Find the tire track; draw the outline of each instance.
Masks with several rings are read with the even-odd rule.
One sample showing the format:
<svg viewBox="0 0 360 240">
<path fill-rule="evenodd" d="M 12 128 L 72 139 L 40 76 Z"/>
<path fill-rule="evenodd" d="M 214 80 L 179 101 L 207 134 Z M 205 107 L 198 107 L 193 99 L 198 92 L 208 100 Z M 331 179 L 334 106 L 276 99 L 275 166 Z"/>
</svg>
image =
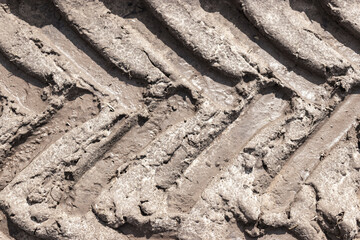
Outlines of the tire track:
<svg viewBox="0 0 360 240">
<path fill-rule="evenodd" d="M 332 84 L 339 85 L 346 89 L 350 89 L 352 85 L 357 85 L 358 80 L 358 68 L 360 60 L 359 56 L 360 50 L 358 46 L 359 44 L 359 40 L 355 38 L 344 28 L 334 21 L 332 20 L 331 16 L 327 15 L 320 3 L 313 4 L 306 1 L 290 1 L 289 4 L 293 10 L 303 15 L 307 20 L 311 22 L 311 24 L 305 28 L 315 34 L 324 42 L 329 45 L 346 59 L 352 65 L 345 77 L 334 77 L 327 79 Z"/>
<path fill-rule="evenodd" d="M 222 108 L 227 109 L 235 108 L 239 100 L 235 88 L 237 81 L 226 76 L 221 73 L 215 71 L 207 64 L 198 60 L 194 54 L 181 46 L 169 33 L 167 29 L 161 25 L 145 7 L 140 3 L 135 3 L 124 13 L 124 3 L 120 3 L 103 0 L 104 5 L 114 14 L 120 17 L 130 26 L 144 37 L 150 44 L 146 44 L 146 52 L 150 61 L 166 75 L 171 81 L 182 83 L 195 91 L 199 92 L 198 94 L 206 99 L 205 101 L 210 101 Z"/>
<path fill-rule="evenodd" d="M 262 96 L 252 104 L 249 105 L 247 110 L 222 133 L 211 146 L 199 156 L 192 163 L 183 173 L 181 177 L 177 182 L 176 187 L 169 192 L 169 207 L 177 211 L 189 211 L 198 200 L 203 190 L 213 178 L 219 173 L 222 168 L 231 163 L 227 163 L 231 159 L 239 152 L 250 139 L 255 137 L 259 131 L 272 122 L 283 116 L 288 106 L 285 101 L 271 94 L 267 94 Z M 166 181 L 173 173 L 169 168 L 162 171 L 168 176 L 164 177 L 160 175 L 159 177 Z M 255 124 L 255 119 L 258 119 Z"/>
<path fill-rule="evenodd" d="M 359 16 L 356 12 L 356 8 L 357 10 L 360 4 L 355 1 L 352 1 L 344 2 L 336 0 L 323 0 L 319 2 L 321 2 L 325 8 L 325 9 L 329 11 L 339 23 L 345 27 L 356 36 L 359 37 L 360 31 L 359 20 L 360 20 Z"/>
<path fill-rule="evenodd" d="M 154 67 L 141 46 L 143 45 L 142 41 L 146 41 L 135 31 L 127 26 L 124 20 L 109 13 L 111 12 L 100 2 L 90 2 L 83 6 L 81 1 L 54 1 L 54 3 L 75 29 L 93 46 L 106 58 L 120 68 L 123 72 L 135 77 L 151 82 L 155 82 L 165 80 L 166 76 L 158 69 Z M 92 24 L 92 20 L 96 21 L 96 25 Z M 86 18 L 79 18 L 83 16 Z"/>
<path fill-rule="evenodd" d="M 179 39 L 194 52 L 210 63 L 210 65 L 222 71 L 231 76 L 242 79 L 243 78 L 248 79 L 256 78 L 257 73 L 244 57 L 244 53 L 247 49 L 235 42 L 231 42 L 227 39 L 223 39 L 221 35 L 215 29 L 210 26 L 206 26 L 206 21 L 202 21 L 201 15 L 195 15 L 190 12 L 179 2 L 175 0 L 166 2 L 166 5 L 157 1 L 148 0 L 146 2 L 161 20 L 165 24 L 173 31 L 175 36 Z"/>
<path fill-rule="evenodd" d="M 314 188 L 318 201 L 316 206 L 317 222 L 325 234 L 330 238 L 357 239 L 359 231 L 357 224 L 359 217 L 359 198 L 355 195 L 359 188 L 359 174 L 357 169 L 359 160 L 358 155 L 358 143 L 356 126 L 349 131 L 347 136 L 337 145 L 319 165 L 309 177 L 307 184 Z"/>
<path fill-rule="evenodd" d="M 314 170 L 308 178 L 297 194 L 289 210 L 289 228 L 297 234 L 301 236 L 305 239 L 316 239 L 333 238 L 354 239 L 358 232 L 358 228 L 356 223 L 358 218 L 358 204 L 359 200 L 356 195 L 356 192 L 359 187 L 358 183 L 359 175 L 357 170 L 352 167 L 358 163 L 358 158 L 353 158 L 357 153 L 357 140 L 355 127 L 353 127 L 327 155 Z M 309 206 L 304 206 L 302 202 L 307 202 Z"/>
<path fill-rule="evenodd" d="M 130 21 L 118 15 L 111 13 L 117 9 L 115 3 L 101 2 L 89 4 L 86 8 L 81 9 L 83 14 L 74 12 L 74 2 L 70 3 L 60 2 L 55 2 L 56 6 L 60 9 L 77 31 L 96 49 L 107 59 L 116 65 L 124 72 L 130 74 L 130 77 L 137 77 L 141 79 L 145 79 L 149 84 L 149 97 L 163 98 L 165 93 L 173 88 L 187 88 L 191 93 L 193 98 L 197 101 L 202 94 L 199 93 L 199 79 L 201 84 L 209 84 L 202 77 L 198 77 L 198 80 L 194 79 L 194 69 L 190 67 L 179 58 L 175 62 L 180 64 L 176 64 L 166 59 L 176 58 L 169 55 L 175 53 L 168 51 L 166 46 L 155 38 L 151 32 L 145 28 L 137 21 Z M 89 15 L 98 22 L 104 26 L 102 28 L 89 25 L 90 17 L 87 22 L 76 18 L 81 15 Z M 214 97 L 219 98 L 219 93 L 215 91 L 204 91 L 210 102 Z M 188 72 L 191 74 L 184 74 L 181 72 Z M 122 35 L 121 39 L 116 35 Z M 107 37 L 99 38 L 100 35 Z M 111 47 L 108 46 L 111 41 Z M 111 10 L 105 6 L 112 8 Z M 107 15 L 103 15 L 106 11 Z M 220 85 L 216 87 L 224 87 Z M 96 10 L 91 10 L 96 7 Z"/>
<path fill-rule="evenodd" d="M 79 93 L 69 93 L 73 96 L 65 102 L 64 106 L 54 114 L 48 113 L 52 117 L 48 119 L 44 118 L 37 129 L 29 129 L 29 133 L 26 133 L 25 137 L 21 137 L 15 144 L 14 142 L 6 155 L 6 161 L 1 165 L 0 176 L 1 181 L 0 188 L 3 189 L 16 175 L 19 172 L 25 167 L 39 154 L 52 144 L 64 134 L 73 128 L 79 126 L 88 119 L 97 115 L 99 111 L 97 100 L 89 93 L 80 91 Z"/>
<path fill-rule="evenodd" d="M 180 18 L 172 24 L 171 28 L 174 36 L 182 36 L 182 42 L 187 46 L 187 42 L 196 41 L 195 39 L 202 41 L 200 36 L 197 34 L 190 35 L 186 33 L 190 32 L 189 25 L 197 29 L 207 28 L 210 33 L 207 32 L 203 34 L 218 35 L 223 40 L 234 53 L 241 57 L 256 71 L 258 75 L 263 75 L 270 78 L 274 77 L 279 79 L 285 85 L 303 97 L 310 101 L 315 101 L 320 102 L 325 92 L 320 86 L 317 86 L 321 80 L 316 81 L 314 76 L 307 76 L 307 79 L 302 78 L 303 73 L 300 75 L 288 71 L 288 66 L 284 67 L 281 63 L 274 58 L 275 52 L 266 42 L 259 39 L 257 31 L 249 27 L 249 22 L 241 16 L 233 8 L 232 4 L 225 1 L 221 4 L 215 1 L 208 0 L 204 1 L 200 1 L 201 6 L 196 3 L 189 4 L 183 2 L 182 13 L 194 16 L 193 18 L 198 20 L 192 24 L 182 25 Z M 221 51 L 213 54 L 217 60 L 228 56 Z M 168 26 L 169 21 L 165 21 L 166 16 L 159 17 L 164 25 Z M 162 13 L 171 17 L 171 13 L 166 13 L 166 8 L 162 8 Z M 236 59 L 232 59 L 231 66 L 238 64 Z M 202 52 L 207 52 L 207 46 L 202 47 Z M 174 0 L 170 6 L 174 5 L 180 8 Z M 237 28 L 233 26 L 230 20 L 237 24 Z M 267 53 L 266 51 L 271 51 L 272 56 Z M 287 65 L 292 64 L 285 59 Z M 224 14 L 226 18 L 216 13 Z M 205 9 L 211 9 L 207 13 Z M 255 42 L 252 36 L 256 36 Z M 197 47 L 194 51 L 200 51 Z M 242 78 L 239 74 L 236 78 Z M 158 16 L 161 13 L 154 13 Z M 239 46 L 236 49 L 232 46 Z M 199 46 L 194 43 L 193 46 Z M 230 61 L 230 57 L 227 61 Z"/>
<path fill-rule="evenodd" d="M 55 0 L 10 1 L 0 0 L 0 53 L 0 112 L 0 176 L 1 182 L 0 207 L 20 233 L 10 233 L 14 238 L 71 239 L 137 239 L 141 238 L 216 239 L 245 237 L 244 233 L 251 236 L 269 238 L 275 233 L 289 239 L 291 234 L 301 239 L 352 239 L 358 235 L 358 152 L 358 92 L 353 89 L 358 80 L 359 49 L 357 40 L 341 29 L 320 10 L 322 6 L 351 33 L 357 36 L 356 17 L 348 6 L 335 0 L 313 4 L 307 1 L 231 1 L 217 2 L 212 0 L 159 2 L 151 0 L 120 2 L 109 1 Z M 18 67 L 27 74 L 19 73 Z"/>
<path fill-rule="evenodd" d="M 160 103 L 146 118 L 138 120 L 138 124 L 131 129 L 105 154 L 103 158 L 96 163 L 93 168 L 89 169 L 79 181 L 73 186 L 73 190 L 69 193 L 69 197 L 62 201 L 68 209 L 69 213 L 73 214 L 78 213 L 83 214 L 91 210 L 91 206 L 102 190 L 107 188 L 110 181 L 116 176 L 116 172 L 119 167 L 122 168 L 129 164 L 129 160 L 136 158 L 136 154 L 169 128 L 194 116 L 194 107 L 189 100 L 183 102 L 181 95 L 174 95 L 167 100 Z"/>
<path fill-rule="evenodd" d="M 1 76 L 0 78 L 2 83 L 0 91 L 1 91 L 3 98 L 8 99 L 7 102 L 13 103 L 14 107 L 17 106 L 18 111 L 20 111 L 24 114 L 31 114 L 35 113 L 39 114 L 46 109 L 46 101 L 43 101 L 41 97 L 46 89 L 46 85 L 44 85 L 38 80 L 28 76 L 22 72 L 8 61 L 0 54 L 0 70 Z M 27 84 L 22 84 L 25 82 Z"/>
<path fill-rule="evenodd" d="M 326 77 L 346 75 L 351 66 L 344 58 L 329 45 L 322 41 L 316 34 L 311 31 L 311 23 L 301 15 L 291 9 L 287 2 L 268 1 L 263 3 L 259 1 L 250 1 L 239 1 L 244 12 L 252 23 L 281 49 L 286 51 L 297 61 L 313 71 Z"/>
<path fill-rule="evenodd" d="M 296 194 L 300 189 L 301 186 L 318 165 L 323 157 L 339 142 L 356 123 L 357 119 L 357 114 L 356 109 L 358 108 L 359 96 L 357 92 L 353 95 L 350 95 L 337 109 L 332 115 L 314 135 L 309 138 L 295 153 L 289 160 L 272 182 L 262 200 L 262 214 L 261 219 L 266 225 L 275 226 L 284 225 L 288 222 L 287 210 L 293 201 Z"/>
<path fill-rule="evenodd" d="M 176 159 L 179 150 L 184 149 L 183 161 L 185 161 L 185 165 L 189 165 L 193 159 L 211 143 L 234 119 L 238 115 L 240 110 L 229 112 L 217 110 L 213 110 L 211 105 L 209 105 L 198 111 L 196 115 L 184 122 L 174 126 L 164 133 L 145 148 L 134 163 L 122 168 L 118 170 L 118 175 L 112 182 L 108 189 L 103 192 L 93 206 L 95 213 L 99 218 L 110 226 L 116 228 L 128 222 L 133 225 L 145 227 L 149 222 L 147 215 L 157 215 L 158 221 L 151 227 L 156 231 L 162 229 L 162 224 L 176 225 L 176 215 L 172 218 L 162 214 L 167 209 L 162 207 L 166 202 L 161 188 L 157 187 L 154 176 L 157 170 L 163 165 Z M 126 206 L 121 203 L 127 202 Z M 161 212 L 156 212 L 157 208 Z M 131 202 L 126 200 L 130 198 Z"/>
<path fill-rule="evenodd" d="M 293 101 L 291 112 L 287 111 L 286 117 L 273 122 L 262 129 L 244 146 L 241 152 L 228 161 L 232 164 L 224 165 L 218 175 L 211 179 L 202 192 L 201 196 L 195 204 L 184 218 L 177 232 L 180 239 L 192 239 L 196 238 L 207 239 L 217 239 L 227 235 L 235 237 L 242 237 L 241 232 L 245 232 L 253 237 L 259 237 L 264 234 L 264 239 L 271 238 L 271 229 L 267 228 L 258 228 L 260 224 L 258 220 L 261 212 L 261 197 L 274 176 L 276 176 L 291 155 L 302 143 L 302 139 L 306 138 L 313 130 L 314 127 L 312 122 L 325 116 L 315 114 L 312 110 L 312 120 L 304 121 L 307 117 L 303 115 L 304 111 L 311 111 L 311 109 L 304 110 L 302 103 L 297 106 Z M 282 233 L 284 239 L 293 239 L 286 231 Z M 245 229 L 237 229 L 240 222 L 245 226 Z M 303 120 L 299 126 L 299 119 Z M 303 132 L 298 131 L 303 128 Z"/>
<path fill-rule="evenodd" d="M 71 187 L 104 153 L 115 141 L 123 136 L 136 122 L 133 116 L 126 117 L 120 113 L 112 112 L 104 110 L 97 117 L 70 131 L 43 152 L 34 160 L 2 191 L 0 196 L 2 209 L 12 209 L 8 213 L 11 219 L 16 223 L 21 224 L 25 231 L 30 232 L 40 237 L 47 238 L 45 237 L 61 238 L 62 226 L 66 229 L 71 225 L 72 217 L 66 218 L 64 223 L 57 216 L 63 215 L 62 211 L 56 208 L 64 192 L 68 192 Z M 63 233 L 72 235 L 71 237 L 77 238 L 78 234 L 84 234 L 84 232 L 74 233 L 69 232 Z M 118 128 L 115 130 L 109 129 L 114 123 Z M 106 233 L 106 231 L 101 233 L 91 233 L 100 236 Z M 79 217 L 80 222 L 86 222 L 86 219 Z M 16 199 L 16 206 L 13 206 L 14 202 L 8 199 Z M 88 227 L 90 227 L 95 223 L 90 223 Z"/>
<path fill-rule="evenodd" d="M 86 74 L 76 62 L 74 65 L 72 59 L 67 57 L 68 55 L 63 56 L 57 48 L 47 37 L 40 32 L 38 28 L 32 26 L 16 16 L 11 14 L 12 9 L 11 5 L 6 5 L 1 9 L 2 25 L 3 32 L 0 44 L 0 48 L 4 54 L 11 61 L 15 63 L 20 67 L 45 83 L 50 84 L 55 92 L 63 92 L 64 96 L 75 84 L 78 88 L 83 88 L 91 92 L 103 100 L 111 102 L 114 98 L 108 90 L 99 85 L 96 79 Z M 18 35 L 18 38 L 11 40 L 7 39 L 7 36 Z M 36 62 L 29 60 L 34 58 Z"/>
</svg>

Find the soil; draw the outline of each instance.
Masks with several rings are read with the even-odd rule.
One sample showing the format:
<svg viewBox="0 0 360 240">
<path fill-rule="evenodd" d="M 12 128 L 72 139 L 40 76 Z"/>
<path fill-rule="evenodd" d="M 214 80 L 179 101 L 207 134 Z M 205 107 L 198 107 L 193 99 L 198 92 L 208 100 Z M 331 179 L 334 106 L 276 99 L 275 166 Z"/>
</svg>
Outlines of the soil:
<svg viewBox="0 0 360 240">
<path fill-rule="evenodd" d="M 360 5 L 354 1 L 323 0 L 317 1 L 204 0 L 186 1 L 131 0 L 125 1 L 91 0 L 0 0 L 0 240 L 72 239 L 78 240 L 93 239 L 113 240 L 124 239 L 233 239 L 298 239 L 311 240 L 360 239 L 360 139 L 360 39 L 360 16 L 356 10 Z"/>
</svg>

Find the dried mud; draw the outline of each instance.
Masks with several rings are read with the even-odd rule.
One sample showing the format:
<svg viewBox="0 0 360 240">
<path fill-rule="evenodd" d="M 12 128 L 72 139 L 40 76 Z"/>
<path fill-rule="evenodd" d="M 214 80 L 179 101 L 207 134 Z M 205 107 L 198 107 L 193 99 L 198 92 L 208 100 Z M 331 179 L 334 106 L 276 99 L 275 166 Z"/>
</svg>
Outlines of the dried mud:
<svg viewBox="0 0 360 240">
<path fill-rule="evenodd" d="M 360 18 L 356 11 L 359 3 L 334 0 L 309 1 L 212 0 L 180 1 L 135 0 L 123 1 L 93 0 L 0 0 L 0 239 L 8 240 L 71 239 L 192 239 L 305 239 L 360 239 L 360 149 L 360 91 L 359 87 L 360 45 Z"/>
</svg>

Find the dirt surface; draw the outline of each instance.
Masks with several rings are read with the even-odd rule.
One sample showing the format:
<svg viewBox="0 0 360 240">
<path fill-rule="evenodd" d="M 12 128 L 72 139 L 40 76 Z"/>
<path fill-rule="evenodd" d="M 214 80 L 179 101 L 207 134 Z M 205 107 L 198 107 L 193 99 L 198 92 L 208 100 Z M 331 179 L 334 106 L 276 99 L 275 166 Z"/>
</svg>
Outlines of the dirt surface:
<svg viewBox="0 0 360 240">
<path fill-rule="evenodd" d="M 322 0 L 318 1 L 202 0 L 131 0 L 125 1 L 95 0 L 0 0 L 0 240 L 72 239 L 80 240 L 161 239 L 234 239 L 298 239 L 311 240 L 360 239 L 360 149 L 360 71 L 360 18 L 357 1 Z"/>
</svg>

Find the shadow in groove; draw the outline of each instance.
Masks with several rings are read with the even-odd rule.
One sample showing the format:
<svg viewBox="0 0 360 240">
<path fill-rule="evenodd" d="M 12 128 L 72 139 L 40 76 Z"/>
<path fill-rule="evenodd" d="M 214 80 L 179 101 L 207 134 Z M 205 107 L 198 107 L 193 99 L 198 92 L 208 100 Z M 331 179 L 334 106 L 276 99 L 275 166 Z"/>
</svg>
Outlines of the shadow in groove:
<svg viewBox="0 0 360 240">
<path fill-rule="evenodd" d="M 290 0 L 290 5 L 293 10 L 305 13 L 308 18 L 312 21 L 318 23 L 323 29 L 334 37 L 338 41 L 345 46 L 348 47 L 356 53 L 360 55 L 360 39 L 358 39 L 350 32 L 345 28 L 337 23 L 332 16 L 328 15 L 321 5 L 318 1 L 310 0 Z"/>
<path fill-rule="evenodd" d="M 136 19 L 146 26 L 145 27 L 161 41 L 196 70 L 198 72 L 202 75 L 206 76 L 219 83 L 228 86 L 232 87 L 236 85 L 239 81 L 239 79 L 235 79 L 224 75 L 219 71 L 214 69 L 204 60 L 202 58 L 195 55 L 188 49 L 177 39 L 171 34 L 167 27 L 163 25 L 160 21 L 156 19 L 150 11 L 146 7 L 142 2 L 138 1 L 131 1 L 131 3 L 131 5 L 126 5 L 128 10 L 124 10 L 125 3 L 117 2 L 108 0 L 101 0 L 104 4 L 112 13 L 117 15 L 123 18 L 131 18 Z"/>
<path fill-rule="evenodd" d="M 16 65 L 12 63 L 4 56 L 0 53 L 0 65 L 2 65 L 11 75 L 3 77 L 11 77 L 12 75 L 17 77 L 22 79 L 27 83 L 39 88 L 43 88 L 47 85 L 42 82 L 31 76 L 17 67 Z"/>
<path fill-rule="evenodd" d="M 58 10 L 56 8 L 50 0 L 31 0 L 27 1 L 23 0 L 18 0 L 16 1 L 8 1 L 8 5 L 10 12 L 30 25 L 39 28 L 43 28 L 49 25 L 51 25 L 57 29 L 62 34 L 73 44 L 80 50 L 90 57 L 95 63 L 101 67 L 111 76 L 118 79 L 123 82 L 138 87 L 144 87 L 147 85 L 144 81 L 134 78 L 130 79 L 119 69 L 112 63 L 104 58 L 84 40 L 72 29 L 69 26 Z"/>
<path fill-rule="evenodd" d="M 217 0 L 199 0 L 202 8 L 209 13 L 213 13 L 217 12 L 234 25 L 238 29 L 243 33 L 247 35 L 249 39 L 283 65 L 289 70 L 287 71 L 292 71 L 301 76 L 308 81 L 318 85 L 324 84 L 325 80 L 304 68 L 300 65 L 296 64 L 287 53 L 283 53 L 280 49 L 276 48 L 265 36 L 263 37 L 261 33 L 252 25 L 241 11 L 235 0 L 215 1 Z"/>
</svg>

